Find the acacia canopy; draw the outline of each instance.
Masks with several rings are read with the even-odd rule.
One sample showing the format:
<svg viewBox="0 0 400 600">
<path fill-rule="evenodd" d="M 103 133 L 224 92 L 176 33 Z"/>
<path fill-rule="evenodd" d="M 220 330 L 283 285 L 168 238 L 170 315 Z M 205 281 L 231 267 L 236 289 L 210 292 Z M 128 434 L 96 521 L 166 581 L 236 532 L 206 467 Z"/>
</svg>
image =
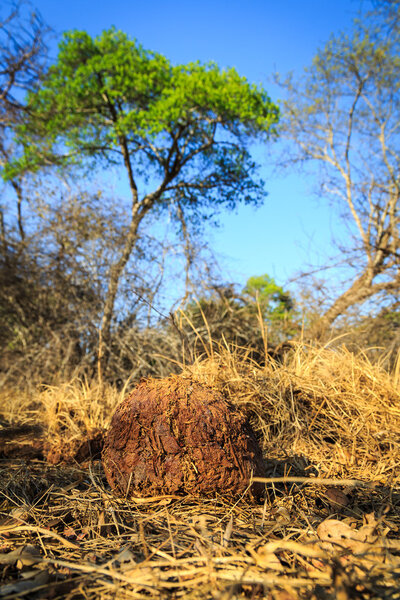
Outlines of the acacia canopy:
<svg viewBox="0 0 400 600">
<path fill-rule="evenodd" d="M 248 202 L 261 200 L 263 193 L 261 182 L 255 177 L 255 166 L 246 147 L 247 139 L 270 134 L 278 118 L 278 110 L 263 89 L 250 84 L 233 69 L 222 71 L 214 64 L 193 63 L 174 66 L 162 55 L 145 50 L 122 32 L 111 29 L 94 38 L 82 30 L 64 34 L 57 59 L 36 91 L 29 95 L 28 102 L 30 116 L 19 132 L 25 148 L 21 159 L 8 167 L 8 177 L 16 170 L 31 170 L 48 165 L 83 164 L 87 158 L 103 159 L 108 163 L 118 163 L 122 158 L 127 169 L 132 192 L 138 201 L 137 178 L 144 173 L 158 183 L 153 191 L 159 200 L 171 194 L 184 200 L 218 203 L 228 202 L 231 206 L 242 200 Z"/>
</svg>

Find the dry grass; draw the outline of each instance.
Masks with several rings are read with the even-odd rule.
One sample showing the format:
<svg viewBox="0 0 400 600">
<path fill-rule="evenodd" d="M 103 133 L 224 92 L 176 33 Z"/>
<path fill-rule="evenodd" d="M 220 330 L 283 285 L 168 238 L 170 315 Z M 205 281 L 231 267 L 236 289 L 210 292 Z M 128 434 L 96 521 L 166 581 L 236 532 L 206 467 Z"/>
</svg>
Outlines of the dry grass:
<svg viewBox="0 0 400 600">
<path fill-rule="evenodd" d="M 355 356 L 343 349 L 311 348 L 295 346 L 283 365 L 269 361 L 263 369 L 251 362 L 245 349 L 214 348 L 183 371 L 184 375 L 214 386 L 249 414 L 262 442 L 266 460 L 266 494 L 264 505 L 250 504 L 244 497 L 230 500 L 218 495 L 212 500 L 196 501 L 190 497 L 163 497 L 127 501 L 111 496 L 98 461 L 86 466 L 50 466 L 40 461 L 0 460 L 0 598 L 104 598 L 176 598 L 203 599 L 267 598 L 273 600 L 309 599 L 400 598 L 400 389 L 398 371 L 392 376 L 362 356 Z M 61 387 L 40 390 L 30 398 L 5 392 L 0 401 L 0 415 L 6 420 L 41 421 L 51 442 L 85 436 L 91 429 L 107 427 L 113 408 L 126 393 L 74 381 Z"/>
<path fill-rule="evenodd" d="M 263 370 L 247 360 L 245 351 L 233 353 L 228 349 L 196 363 L 187 369 L 195 378 L 214 386 L 251 416 L 254 427 L 262 439 L 266 455 L 276 457 L 301 456 L 319 467 L 324 476 L 358 477 L 363 478 L 366 474 L 375 480 L 400 468 L 400 383 L 396 375 L 392 376 L 378 365 L 372 363 L 363 355 L 355 356 L 344 348 L 334 350 L 296 345 L 284 364 L 278 364 L 271 360 Z"/>
</svg>

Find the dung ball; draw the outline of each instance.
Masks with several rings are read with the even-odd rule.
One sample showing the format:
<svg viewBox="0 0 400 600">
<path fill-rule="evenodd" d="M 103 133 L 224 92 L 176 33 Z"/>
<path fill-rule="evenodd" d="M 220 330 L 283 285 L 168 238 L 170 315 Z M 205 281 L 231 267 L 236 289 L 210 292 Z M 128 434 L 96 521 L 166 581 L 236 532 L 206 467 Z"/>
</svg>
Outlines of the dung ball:
<svg viewBox="0 0 400 600">
<path fill-rule="evenodd" d="M 117 407 L 105 440 L 102 456 L 103 467 L 110 486 L 117 494 L 128 497 L 146 497 L 158 495 L 179 495 L 190 494 L 195 496 L 236 495 L 243 493 L 248 487 L 251 476 L 264 476 L 264 470 L 262 453 L 254 433 L 245 415 L 226 400 L 222 394 L 203 384 L 181 376 L 171 376 L 162 380 L 149 379 L 142 381 L 122 403 Z M 262 484 L 253 484 L 249 493 L 256 497 L 262 492 Z"/>
</svg>

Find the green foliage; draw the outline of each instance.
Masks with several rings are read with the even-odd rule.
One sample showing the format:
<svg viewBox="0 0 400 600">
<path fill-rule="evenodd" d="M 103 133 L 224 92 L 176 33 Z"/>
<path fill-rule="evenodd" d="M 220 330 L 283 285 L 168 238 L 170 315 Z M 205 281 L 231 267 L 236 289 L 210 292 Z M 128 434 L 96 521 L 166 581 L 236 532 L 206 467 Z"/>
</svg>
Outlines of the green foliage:
<svg viewBox="0 0 400 600">
<path fill-rule="evenodd" d="M 131 179 L 144 174 L 155 178 L 162 187 L 158 200 L 167 201 L 176 196 L 192 207 L 195 202 L 219 204 L 224 202 L 233 207 L 237 201 L 256 202 L 262 199 L 262 182 L 255 178 L 256 168 L 247 149 L 247 140 L 257 137 L 265 138 L 273 132 L 278 119 L 278 110 L 263 89 L 250 84 L 233 69 L 222 71 L 213 63 L 203 64 L 172 65 L 163 55 L 145 50 L 136 42 L 120 31 L 111 29 L 94 38 L 84 31 L 73 31 L 65 34 L 59 48 L 57 60 L 37 89 L 28 95 L 29 117 L 17 132 L 24 147 L 23 156 L 5 167 L 4 176 L 9 179 L 21 171 L 33 170 L 54 164 L 63 166 L 92 163 L 118 164 L 123 163 L 128 170 Z"/>
<path fill-rule="evenodd" d="M 183 311 L 185 318 L 177 316 L 188 339 L 195 352 L 203 352 L 210 339 L 218 343 L 238 345 L 240 347 L 251 347 L 252 357 L 256 362 L 262 362 L 265 358 L 265 340 L 267 336 L 269 348 L 273 348 L 293 337 L 300 329 L 299 318 L 293 299 L 282 287 L 277 285 L 273 278 L 265 274 L 261 276 L 250 278 L 245 287 L 241 292 L 236 291 L 233 285 L 215 287 L 211 293 L 205 295 L 198 300 L 188 302 Z M 260 322 L 260 309 L 263 322 Z"/>
<path fill-rule="evenodd" d="M 277 322 L 286 320 L 289 314 L 294 308 L 294 303 L 289 293 L 283 290 L 281 286 L 277 285 L 274 279 L 265 273 L 264 275 L 251 277 L 248 280 L 243 292 L 251 298 L 252 302 L 257 302 L 259 305 L 265 320 L 273 321 Z"/>
</svg>

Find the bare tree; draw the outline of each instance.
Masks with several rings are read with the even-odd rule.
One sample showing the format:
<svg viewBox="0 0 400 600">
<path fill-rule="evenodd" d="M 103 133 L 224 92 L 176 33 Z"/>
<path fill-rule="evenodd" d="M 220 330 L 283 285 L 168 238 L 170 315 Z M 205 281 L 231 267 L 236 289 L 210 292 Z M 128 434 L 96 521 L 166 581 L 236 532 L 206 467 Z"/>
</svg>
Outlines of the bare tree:
<svg viewBox="0 0 400 600">
<path fill-rule="evenodd" d="M 12 132 L 21 120 L 21 116 L 25 109 L 24 104 L 24 97 L 27 91 L 32 90 L 42 75 L 47 59 L 47 50 L 46 41 L 49 29 L 43 22 L 38 12 L 34 11 L 29 2 L 20 1 L 3 4 L 3 10 L 8 9 L 8 14 L 4 15 L 0 12 L 0 172 L 13 158 L 17 150 L 14 137 Z M 25 237 L 22 209 L 24 199 L 23 182 L 23 176 L 15 176 L 9 179 L 9 184 L 15 194 L 18 230 L 21 242 Z M 1 233 L 2 249 L 6 250 L 5 216 L 0 204 Z"/>
<path fill-rule="evenodd" d="M 282 124 L 285 136 L 291 143 L 287 161 L 289 164 L 311 162 L 320 165 L 321 197 L 329 198 L 344 218 L 349 229 L 348 241 L 342 251 L 349 271 L 353 273 L 351 283 L 333 302 L 319 320 L 316 333 L 322 335 L 326 333 L 337 318 L 354 305 L 358 305 L 380 294 L 398 293 L 400 289 L 400 84 L 399 24 L 400 3 L 396 2 L 380 2 L 377 11 L 368 15 L 364 24 L 357 23 L 352 37 L 343 34 L 332 38 L 316 56 L 301 81 L 295 81 L 290 77 L 281 84 L 287 93 Z M 390 16 L 385 8 L 390 8 Z"/>
</svg>

